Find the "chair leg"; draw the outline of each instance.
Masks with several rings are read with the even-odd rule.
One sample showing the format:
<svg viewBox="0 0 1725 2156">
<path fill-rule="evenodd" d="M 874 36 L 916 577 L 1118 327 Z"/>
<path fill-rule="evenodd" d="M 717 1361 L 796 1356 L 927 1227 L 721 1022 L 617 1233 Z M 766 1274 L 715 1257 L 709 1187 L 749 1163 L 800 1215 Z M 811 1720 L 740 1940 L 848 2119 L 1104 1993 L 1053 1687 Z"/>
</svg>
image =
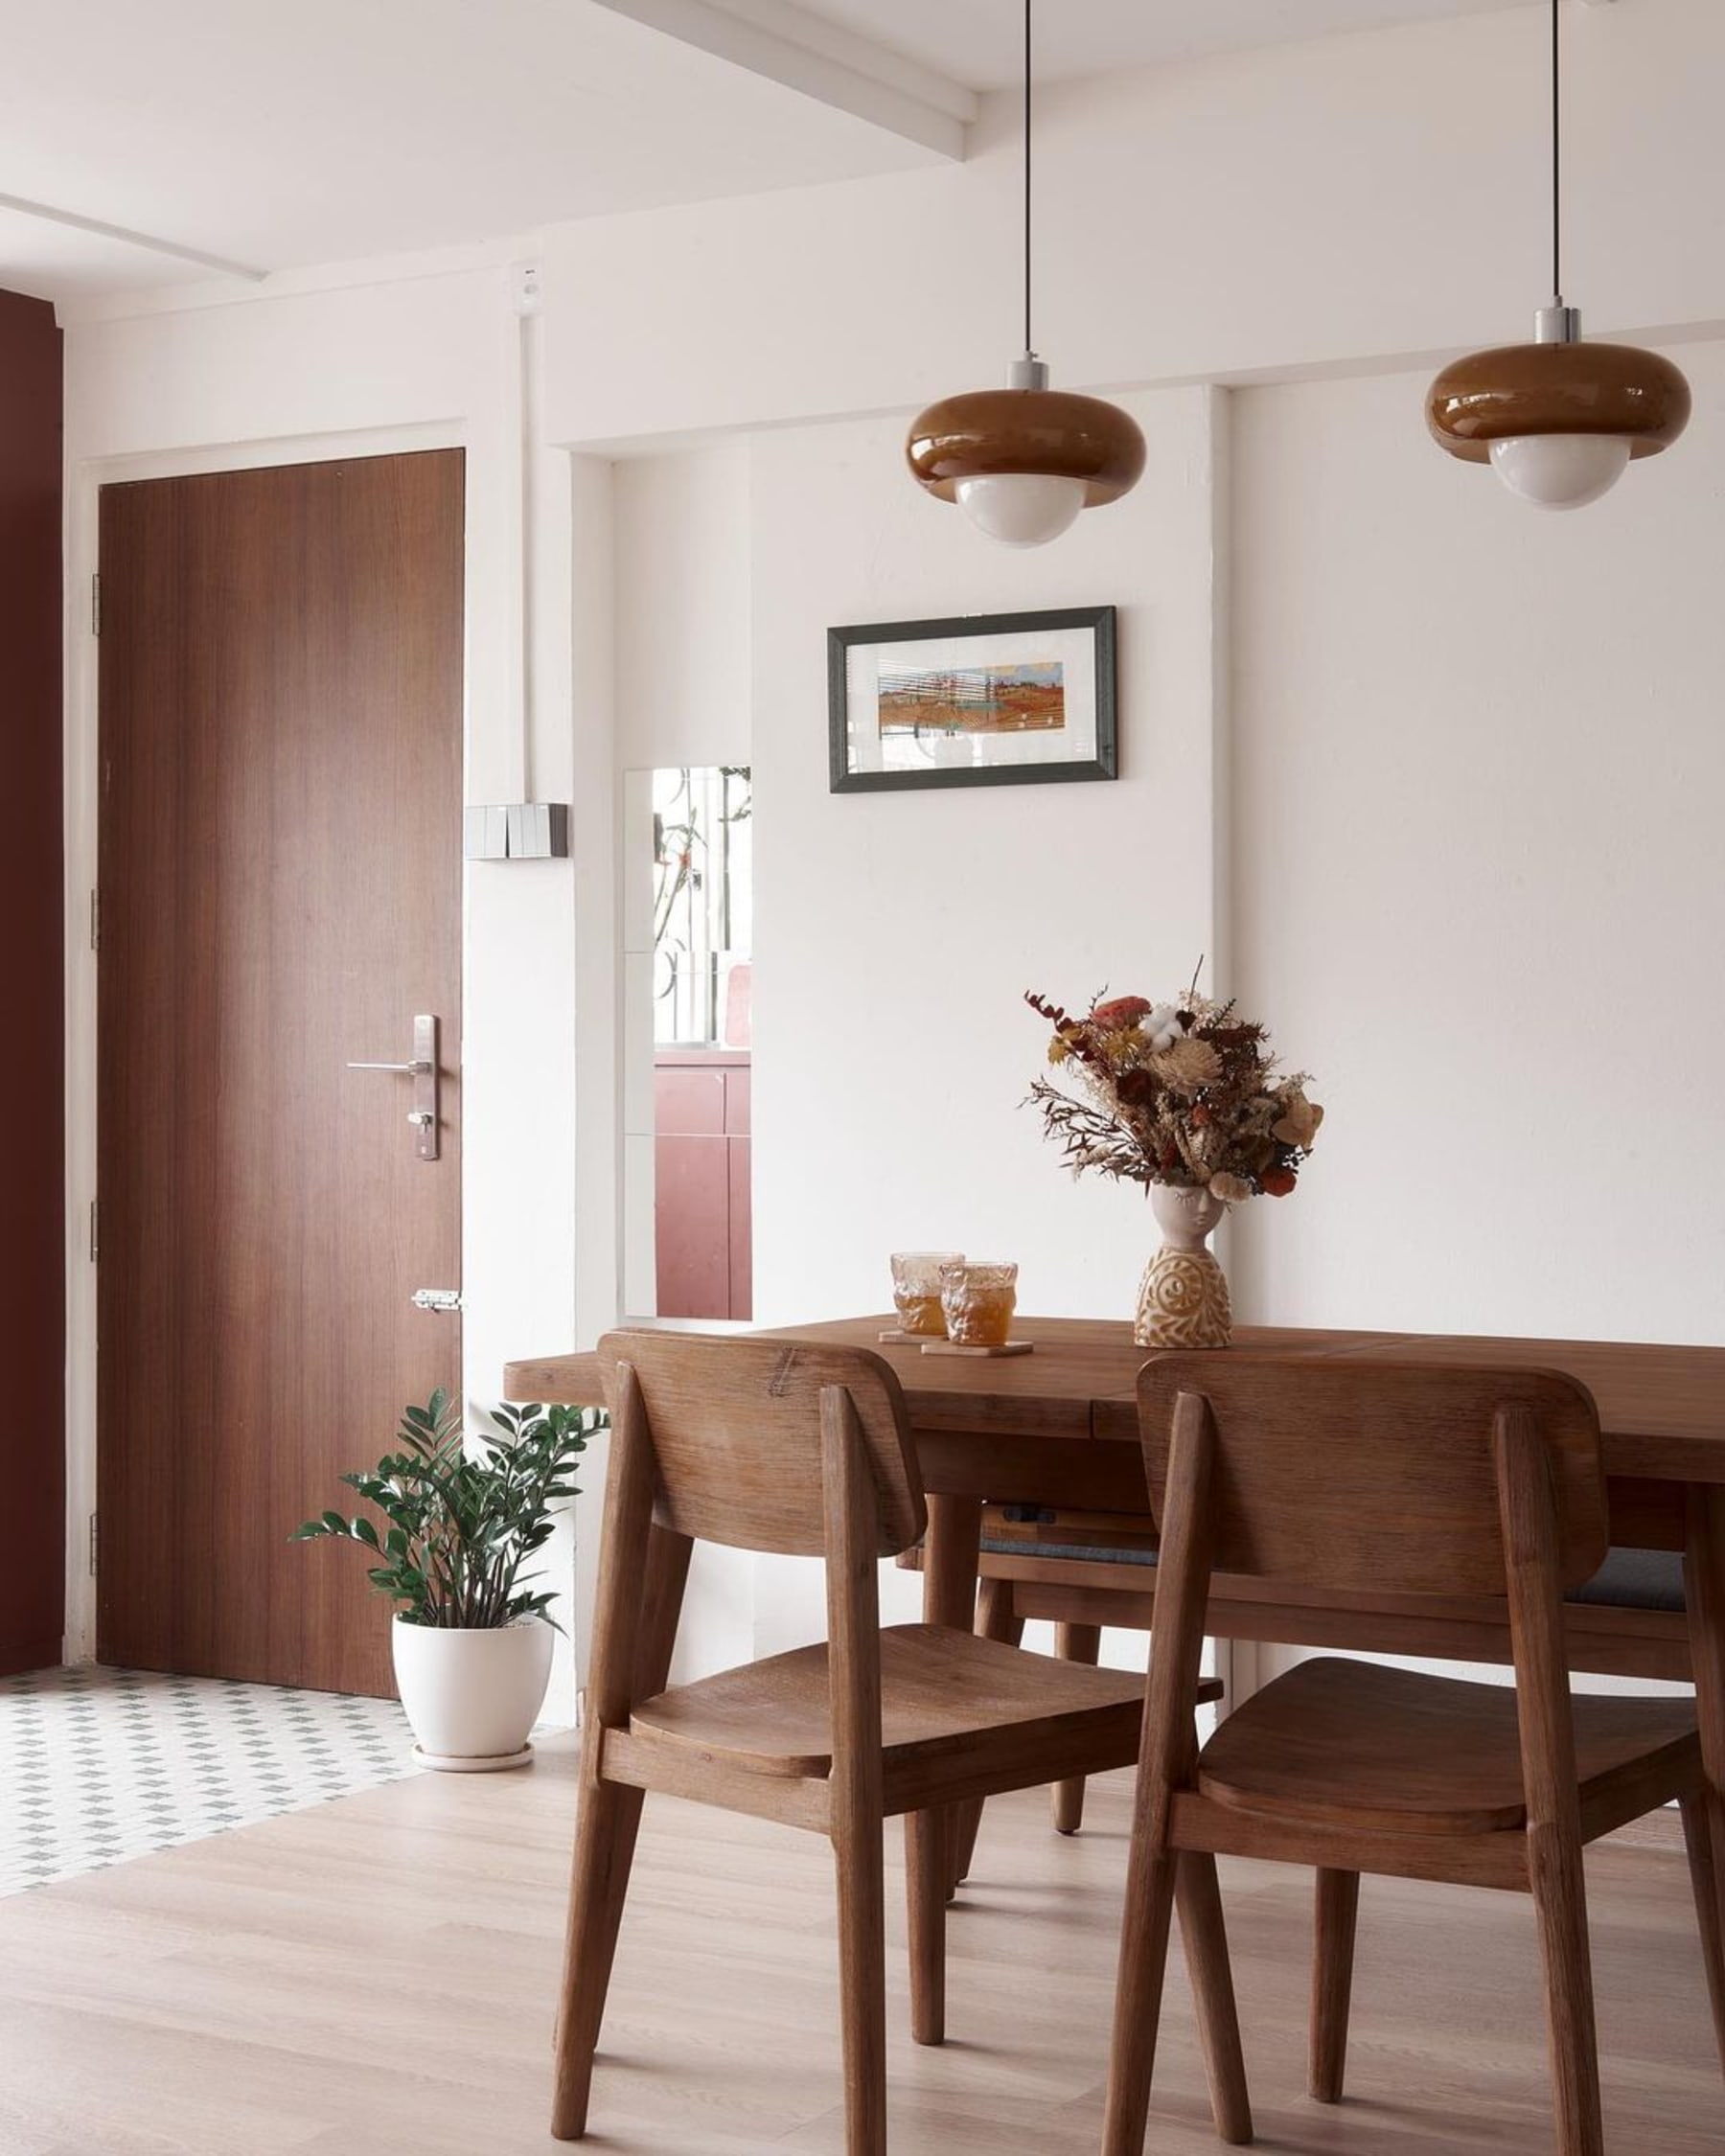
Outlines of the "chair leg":
<svg viewBox="0 0 1725 2156">
<path fill-rule="evenodd" d="M 1217 2134 L 1228 2145 L 1242 2145 L 1253 2142 L 1254 2131 L 1216 1865 L 1213 1855 L 1185 1851 L 1178 1858 L 1177 1901 L 1190 1984 L 1195 2003 Z"/>
<path fill-rule="evenodd" d="M 1099 1659 L 1101 1629 L 1094 1624 L 1060 1623 L 1056 1627 L 1056 1654 L 1062 1661 L 1094 1666 Z M 1073 1777 L 1054 1783 L 1052 1790 L 1052 1820 L 1055 1830 L 1064 1835 L 1074 1835 L 1082 1825 L 1087 1782 L 1083 1777 Z"/>
<path fill-rule="evenodd" d="M 1709 1790 L 1684 1800 L 1681 1807 L 1708 1983 L 1716 2043 L 1725 2067 L 1725 1804 Z"/>
<path fill-rule="evenodd" d="M 1556 2116 L 1558 2156 L 1604 2156 L 1596 2025 L 1582 1854 L 1579 1840 L 1556 1827 L 1529 1830 L 1530 1870 L 1546 1981 L 1550 2048 Z"/>
<path fill-rule="evenodd" d="M 1142 2156 L 1162 1998 L 1169 1936 L 1180 1854 L 1165 1847 L 1142 1847 L 1136 1836 L 1129 1867 L 1117 1978 L 1102 2156 Z"/>
<path fill-rule="evenodd" d="M 1320 2103 L 1336 2104 L 1342 2100 L 1346 2070 L 1360 1880 L 1358 1872 L 1320 1868 L 1316 1874 L 1316 1914 L 1309 2059 L 1309 2092 Z"/>
<path fill-rule="evenodd" d="M 845 2089 L 846 2156 L 887 2156 L 885 1895 L 881 1823 L 877 1815 L 872 1823 L 860 1822 L 854 1835 L 841 1829 L 835 1833 L 834 1848 L 838 1896 L 842 2046 Z"/>
<path fill-rule="evenodd" d="M 951 1856 L 948 1899 L 952 1898 L 969 1875 L 983 1816 L 983 1800 L 965 1800 L 948 1807 L 950 1850 Z"/>
<path fill-rule="evenodd" d="M 1024 1620 L 1016 1614 L 1011 1580 L 987 1577 L 979 1582 L 975 1630 L 978 1636 L 1017 1647 L 1022 1641 Z M 968 1800 L 951 1807 L 951 1833 L 953 1863 L 951 1886 L 954 1892 L 969 1875 L 983 1813 L 982 1800 Z"/>
<path fill-rule="evenodd" d="M 905 1815 L 912 2037 L 917 2044 L 933 2046 L 943 2043 L 945 2034 L 945 1934 L 951 1861 L 948 1851 L 950 1807 L 940 1807 Z"/>
<path fill-rule="evenodd" d="M 552 2133 L 555 2139 L 571 2142 L 585 2137 L 593 2067 L 643 1802 L 642 1790 L 599 1780 L 583 1788 L 577 1822 L 564 1977 L 555 2047 L 555 2078 Z"/>
</svg>

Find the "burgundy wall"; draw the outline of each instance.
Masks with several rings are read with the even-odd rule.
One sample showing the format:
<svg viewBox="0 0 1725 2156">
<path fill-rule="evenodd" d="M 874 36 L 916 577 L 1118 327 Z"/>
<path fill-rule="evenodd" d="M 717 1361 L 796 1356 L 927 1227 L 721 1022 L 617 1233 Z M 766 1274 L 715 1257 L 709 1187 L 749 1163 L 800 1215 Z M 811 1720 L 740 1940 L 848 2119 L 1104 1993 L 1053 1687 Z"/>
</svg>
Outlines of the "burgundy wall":
<svg viewBox="0 0 1725 2156">
<path fill-rule="evenodd" d="M 64 1413 L 61 663 L 61 338 L 49 304 L 0 291 L 0 994 L 6 1021 L 0 1035 L 0 1495 L 9 1526 L 0 1570 L 0 1674 L 55 1663 L 60 1659 L 63 1602 Z"/>
</svg>

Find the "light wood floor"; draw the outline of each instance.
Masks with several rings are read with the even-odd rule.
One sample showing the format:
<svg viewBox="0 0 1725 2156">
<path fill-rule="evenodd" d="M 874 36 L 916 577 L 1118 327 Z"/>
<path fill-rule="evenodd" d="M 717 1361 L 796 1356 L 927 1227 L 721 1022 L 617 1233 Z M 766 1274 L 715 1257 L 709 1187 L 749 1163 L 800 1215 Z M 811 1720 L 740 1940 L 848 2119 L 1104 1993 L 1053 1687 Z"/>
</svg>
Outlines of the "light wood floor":
<svg viewBox="0 0 1725 2156">
<path fill-rule="evenodd" d="M 531 1772 L 489 1778 L 425 1777 L 0 1903 L 0 2156 L 511 2156 L 547 2151 L 548 2049 L 573 1791 L 571 1753 L 553 1746 Z M 755 2150 L 840 2152 L 832 1902 L 824 1845 L 749 1821 L 650 1799 L 593 2101 L 593 2150 L 672 2156 Z M 1531 1911 L 1518 1896 L 1367 1882 L 1349 2102 L 1328 2113 L 1302 2098 L 1308 1904 L 1305 1875 L 1266 1866 L 1223 1866 L 1261 2147 L 1311 2156 L 1547 2156 L 1550 2146 Z M 1125 1782 L 1116 1777 L 1093 1793 L 1090 1827 L 1076 1843 L 1054 1838 L 1038 1794 L 991 1803 L 973 1883 L 954 1914 L 949 2046 L 920 2053 L 908 2042 L 903 1965 L 892 1967 L 894 2156 L 1087 2156 L 1097 2147 L 1125 1828 Z M 1654 1849 L 1609 1847 L 1589 1857 L 1612 2156 L 1720 2156 L 1725 2119 L 1683 1860 Z M 1148 2146 L 1160 2156 L 1213 2156 L 1189 2007 L 1174 1980 Z"/>
</svg>

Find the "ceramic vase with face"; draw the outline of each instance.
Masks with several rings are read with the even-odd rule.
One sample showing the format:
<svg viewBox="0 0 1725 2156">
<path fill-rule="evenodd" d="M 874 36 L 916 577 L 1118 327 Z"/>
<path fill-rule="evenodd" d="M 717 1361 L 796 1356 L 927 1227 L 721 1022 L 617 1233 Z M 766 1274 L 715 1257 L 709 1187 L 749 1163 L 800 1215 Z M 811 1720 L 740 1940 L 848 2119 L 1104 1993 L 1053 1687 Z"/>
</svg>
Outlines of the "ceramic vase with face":
<svg viewBox="0 0 1725 2156">
<path fill-rule="evenodd" d="M 1155 1184 L 1151 1189 L 1151 1204 L 1164 1241 L 1146 1268 L 1140 1284 L 1134 1338 L 1139 1346 L 1173 1348 L 1227 1347 L 1231 1338 L 1231 1313 L 1226 1275 L 1207 1245 L 1208 1236 L 1227 1212 L 1227 1204 L 1204 1187 Z"/>
</svg>

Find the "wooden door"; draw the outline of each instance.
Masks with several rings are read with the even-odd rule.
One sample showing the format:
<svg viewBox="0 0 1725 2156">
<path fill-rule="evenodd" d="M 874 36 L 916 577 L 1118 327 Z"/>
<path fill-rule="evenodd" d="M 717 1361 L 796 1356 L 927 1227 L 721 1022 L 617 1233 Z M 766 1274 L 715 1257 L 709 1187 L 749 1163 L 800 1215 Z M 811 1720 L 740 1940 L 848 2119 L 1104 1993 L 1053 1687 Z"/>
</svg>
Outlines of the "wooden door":
<svg viewBox="0 0 1725 2156">
<path fill-rule="evenodd" d="M 353 1549 L 288 1542 L 300 1520 L 350 1497 L 335 1478 L 386 1450 L 402 1406 L 459 1381 L 458 1318 L 412 1308 L 413 1290 L 459 1286 L 460 828 L 463 687 L 463 456 L 452 450 L 106 486 L 100 501 L 99 1656 L 107 1663 L 340 1690 L 389 1691 L 388 1614 Z M 346 1067 L 352 1060 L 410 1062 L 416 1014 L 441 1021 L 439 1158 L 417 1158 L 413 1078 Z"/>
<path fill-rule="evenodd" d="M 61 757 L 61 334 L 48 303 L 0 291 L 0 657 L 6 684 L 0 698 L 0 768 L 3 772 L 8 835 L 0 850 L 0 919 L 5 921 L 9 1047 L 0 1060 L 0 1365 L 5 1373 L 6 1413 L 0 1419 L 0 1485 L 5 1488 L 9 1548 L 0 1570 L 0 1676 L 59 1663 L 64 1603 L 64 1319 L 63 979 Z"/>
</svg>

